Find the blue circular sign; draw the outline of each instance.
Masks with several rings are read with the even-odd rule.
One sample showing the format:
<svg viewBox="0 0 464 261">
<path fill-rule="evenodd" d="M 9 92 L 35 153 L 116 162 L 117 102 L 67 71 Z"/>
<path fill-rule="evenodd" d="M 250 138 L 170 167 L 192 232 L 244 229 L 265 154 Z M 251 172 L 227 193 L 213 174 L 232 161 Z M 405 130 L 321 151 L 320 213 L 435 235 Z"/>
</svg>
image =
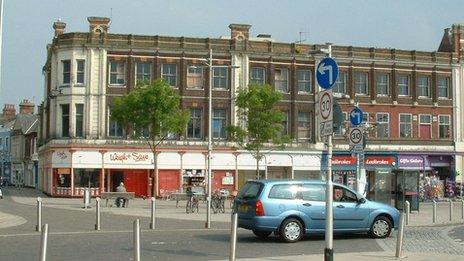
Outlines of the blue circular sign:
<svg viewBox="0 0 464 261">
<path fill-rule="evenodd" d="M 350 113 L 350 121 L 352 124 L 353 125 L 360 125 L 362 123 L 363 119 L 363 112 L 359 107 L 355 107 Z"/>
<path fill-rule="evenodd" d="M 331 58 L 327 57 L 320 61 L 320 62 L 317 67 L 316 77 L 318 83 L 323 89 L 328 90 L 332 88 L 332 87 L 335 83 L 337 79 L 339 71 L 338 70 L 338 66 L 335 60 Z"/>
</svg>

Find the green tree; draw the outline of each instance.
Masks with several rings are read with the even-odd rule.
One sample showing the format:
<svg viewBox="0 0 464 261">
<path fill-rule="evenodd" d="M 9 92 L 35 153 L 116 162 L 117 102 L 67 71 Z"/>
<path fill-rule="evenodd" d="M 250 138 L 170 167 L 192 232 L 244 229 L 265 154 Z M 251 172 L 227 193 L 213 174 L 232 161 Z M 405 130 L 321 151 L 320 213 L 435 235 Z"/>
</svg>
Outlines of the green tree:
<svg viewBox="0 0 464 261">
<path fill-rule="evenodd" d="M 274 107 L 283 96 L 268 85 L 250 85 L 248 89 L 240 89 L 237 95 L 236 102 L 238 108 L 237 117 L 241 124 L 228 126 L 228 130 L 232 140 L 236 142 L 242 148 L 251 153 L 256 160 L 257 169 L 256 170 L 256 178 L 259 179 L 259 162 L 264 156 L 265 152 L 272 148 L 268 143 L 272 142 L 273 148 L 282 149 L 284 148 L 284 144 L 290 141 L 289 137 L 282 134 L 283 128 L 282 122 L 284 118 L 284 114 L 279 110 Z"/>
<path fill-rule="evenodd" d="M 145 140 L 149 146 L 154 156 L 154 172 L 152 176 L 155 184 L 152 188 L 152 195 L 156 195 L 158 188 L 158 176 L 157 149 L 162 142 L 171 135 L 179 135 L 183 133 L 189 118 L 189 112 L 180 108 L 180 96 L 176 94 L 172 88 L 163 80 L 157 80 L 151 83 L 146 81 L 139 83 L 137 87 L 126 95 L 115 99 L 111 107 L 111 118 L 123 126 L 127 134 L 132 138 Z"/>
</svg>

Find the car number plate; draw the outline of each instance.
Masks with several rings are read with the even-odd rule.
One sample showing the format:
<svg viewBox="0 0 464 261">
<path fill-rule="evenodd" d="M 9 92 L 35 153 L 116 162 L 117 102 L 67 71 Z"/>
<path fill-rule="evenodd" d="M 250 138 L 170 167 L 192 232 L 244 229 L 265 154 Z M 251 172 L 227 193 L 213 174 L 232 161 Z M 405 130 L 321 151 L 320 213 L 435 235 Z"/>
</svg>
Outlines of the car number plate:
<svg viewBox="0 0 464 261">
<path fill-rule="evenodd" d="M 244 213 L 248 212 L 248 205 L 244 204 L 241 204 L 239 207 L 239 211 Z"/>
</svg>

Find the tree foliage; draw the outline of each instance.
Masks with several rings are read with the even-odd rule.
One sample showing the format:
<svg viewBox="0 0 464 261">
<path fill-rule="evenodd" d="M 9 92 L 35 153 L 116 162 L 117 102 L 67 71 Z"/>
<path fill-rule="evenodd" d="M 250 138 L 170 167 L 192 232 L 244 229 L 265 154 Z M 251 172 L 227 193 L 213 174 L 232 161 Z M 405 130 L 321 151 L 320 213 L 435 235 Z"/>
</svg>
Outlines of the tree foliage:
<svg viewBox="0 0 464 261">
<path fill-rule="evenodd" d="M 283 128 L 282 122 L 284 119 L 284 114 L 279 110 L 275 106 L 283 96 L 268 85 L 250 85 L 248 89 L 239 90 L 236 100 L 237 107 L 239 108 L 237 116 L 242 125 L 234 125 L 227 127 L 233 141 L 237 142 L 239 146 L 250 152 L 257 161 L 257 177 L 259 177 L 259 162 L 264 155 L 265 151 L 270 148 L 267 144 L 271 142 L 274 148 L 283 149 L 285 143 L 289 142 L 288 136 L 282 134 Z"/>
</svg>

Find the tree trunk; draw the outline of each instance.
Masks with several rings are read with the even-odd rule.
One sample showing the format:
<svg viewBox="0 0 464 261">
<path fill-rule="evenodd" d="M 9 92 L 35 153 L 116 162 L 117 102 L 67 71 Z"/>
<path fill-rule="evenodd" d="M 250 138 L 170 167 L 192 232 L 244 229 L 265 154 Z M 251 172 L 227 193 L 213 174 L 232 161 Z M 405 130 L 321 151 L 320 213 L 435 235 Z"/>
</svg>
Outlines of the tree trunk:
<svg viewBox="0 0 464 261">
<path fill-rule="evenodd" d="M 259 170 L 259 159 L 257 156 L 256 161 L 257 166 L 256 169 L 256 179 L 259 180 L 260 179 Z"/>
<path fill-rule="evenodd" d="M 152 196 L 155 197 L 159 196 L 159 189 L 158 170 L 157 157 L 157 153 L 156 148 L 153 153 L 154 159 L 154 170 L 152 180 Z"/>
</svg>

